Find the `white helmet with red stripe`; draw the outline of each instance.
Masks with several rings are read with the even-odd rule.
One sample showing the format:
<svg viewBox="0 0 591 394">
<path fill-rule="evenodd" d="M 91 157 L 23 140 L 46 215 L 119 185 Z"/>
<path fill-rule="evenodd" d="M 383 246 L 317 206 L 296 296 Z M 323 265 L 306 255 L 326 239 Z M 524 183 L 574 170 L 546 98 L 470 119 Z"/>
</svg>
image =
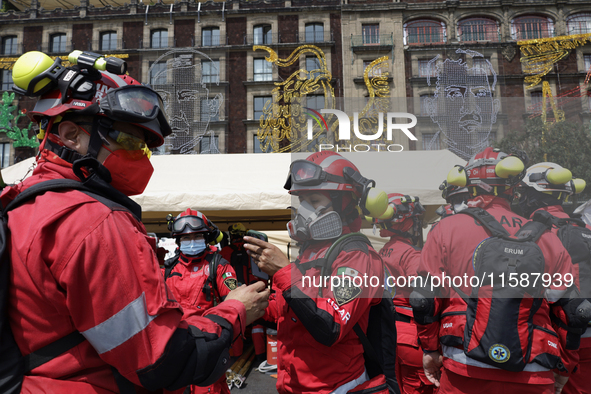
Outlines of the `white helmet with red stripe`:
<svg viewBox="0 0 591 394">
<path fill-rule="evenodd" d="M 356 185 L 353 177 L 357 174 L 360 176 L 358 168 L 351 162 L 339 154 L 333 151 L 323 151 L 314 153 L 304 160 L 296 160 L 291 164 L 290 171 L 285 187 L 291 195 L 306 191 L 348 191 L 354 193 L 357 197 L 361 197 L 363 190 Z"/>
</svg>

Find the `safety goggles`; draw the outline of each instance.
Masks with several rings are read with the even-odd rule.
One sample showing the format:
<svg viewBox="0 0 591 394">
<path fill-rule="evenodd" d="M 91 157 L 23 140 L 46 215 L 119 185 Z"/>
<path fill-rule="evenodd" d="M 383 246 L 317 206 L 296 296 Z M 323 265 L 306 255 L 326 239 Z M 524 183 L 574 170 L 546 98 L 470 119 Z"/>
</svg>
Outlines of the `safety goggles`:
<svg viewBox="0 0 591 394">
<path fill-rule="evenodd" d="M 165 121 L 168 125 L 168 119 L 164 109 L 164 104 L 159 94 L 147 86 L 139 85 L 129 85 L 108 91 L 105 97 L 100 100 L 100 108 L 108 117 L 116 121 L 135 123 L 146 123 L 158 119 L 161 125 Z"/>
<path fill-rule="evenodd" d="M 172 232 L 177 233 L 182 233 L 187 227 L 193 231 L 198 231 L 203 230 L 204 232 L 210 230 L 203 219 L 196 216 L 183 216 L 174 220 L 172 224 Z"/>
<path fill-rule="evenodd" d="M 284 188 L 290 190 L 292 185 L 292 184 L 304 186 L 314 186 L 319 185 L 325 182 L 346 183 L 343 177 L 327 173 L 323 170 L 321 166 L 306 160 L 296 160 L 291 165 L 289 174 Z"/>
</svg>

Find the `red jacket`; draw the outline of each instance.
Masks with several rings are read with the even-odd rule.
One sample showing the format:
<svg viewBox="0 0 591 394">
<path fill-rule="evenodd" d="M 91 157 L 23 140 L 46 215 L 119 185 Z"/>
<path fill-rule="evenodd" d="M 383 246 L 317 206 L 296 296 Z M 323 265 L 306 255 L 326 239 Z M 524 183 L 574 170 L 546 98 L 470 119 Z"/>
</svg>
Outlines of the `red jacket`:
<svg viewBox="0 0 591 394">
<path fill-rule="evenodd" d="M 413 289 L 409 285 L 410 277 L 416 277 L 420 261 L 421 252 L 420 249 L 413 246 L 410 239 L 405 237 L 395 235 L 380 249 L 380 254 L 391 276 L 387 285 L 394 285 L 395 295 L 392 301 L 396 307 L 396 313 L 404 315 L 411 319 L 411 323 L 406 323 L 401 321 L 397 321 L 397 342 L 400 344 L 406 344 L 418 347 L 418 342 L 417 333 L 411 306 L 409 302 L 409 296 Z"/>
<path fill-rule="evenodd" d="M 210 319 L 191 315 L 184 318 L 180 306 L 165 285 L 154 250 L 147 241 L 144 226 L 126 210 L 112 209 L 81 192 L 73 191 L 46 192 L 10 212 L 8 224 L 11 234 L 8 250 L 10 254 L 12 272 L 10 286 L 9 314 L 10 324 L 20 350 L 25 355 L 78 330 L 86 337 L 86 341 L 34 370 L 24 380 L 22 393 L 105 393 L 118 392 L 111 366 L 136 385 L 143 385 L 151 389 L 162 387 L 174 388 L 189 385 L 204 366 L 198 363 L 189 364 L 196 356 L 194 341 L 188 329 L 190 324 L 204 331 L 220 335 L 222 328 Z M 4 206 L 19 192 L 34 184 L 51 179 L 77 179 L 69 165 L 45 150 L 32 176 L 21 183 L 4 190 L 1 197 Z M 232 300 L 207 311 L 205 315 L 214 314 L 224 318 L 232 325 L 234 337 L 244 330 L 245 308 L 240 302 Z"/>
<path fill-rule="evenodd" d="M 546 211 L 558 218 L 571 218 L 564 210 L 561 205 L 555 205 L 553 206 L 545 207 L 541 209 Z M 585 352 L 590 352 L 589 348 L 591 348 L 591 328 L 587 328 L 586 332 L 581 336 L 580 349 L 586 348 Z M 579 272 L 579 268 L 578 264 L 573 264 L 573 272 L 578 279 Z M 558 232 L 558 228 L 554 227 L 552 232 L 556 233 Z M 586 227 L 591 230 L 591 226 L 587 225 Z M 532 215 L 533 218 L 533 212 Z"/>
<path fill-rule="evenodd" d="M 278 322 L 278 375 L 277 388 L 280 393 L 329 393 L 344 384 L 360 377 L 364 371 L 363 347 L 352 329 L 356 322 L 366 332 L 370 306 L 381 301 L 375 297 L 377 288 L 372 288 L 369 284 L 369 277 L 374 276 L 381 296 L 383 277 L 383 264 L 377 252 L 363 243 L 351 243 L 339 255 L 332 266 L 332 275 L 342 277 L 339 268 L 350 268 L 346 272 L 363 277 L 367 275 L 368 287 L 362 290 L 361 294 L 350 300 L 342 298 L 342 294 L 335 288 L 336 295 L 330 288 L 330 284 L 323 291 L 323 297 L 318 297 L 318 288 L 310 284 L 313 279 L 317 285 L 320 277 L 320 268 L 311 268 L 305 271 L 305 275 L 309 277 L 302 287 L 303 276 L 298 267 L 312 260 L 323 257 L 331 243 L 327 242 L 316 242 L 302 251 L 297 261 L 279 270 L 273 277 L 273 284 L 276 291 L 276 297 L 270 300 L 265 319 Z"/>
<path fill-rule="evenodd" d="M 474 251 L 481 241 L 490 236 L 483 226 L 478 223 L 470 215 L 456 214 L 443 219 L 432 228 L 422 251 L 418 274 L 424 276 L 445 274 L 451 277 L 469 275 L 473 275 L 472 259 Z M 555 381 L 552 372 L 532 362 L 523 372 L 509 372 L 474 360 L 464 355 L 463 349 L 441 345 L 444 358 L 444 368 L 460 375 L 482 379 L 535 384 L 551 384 Z M 424 350 L 436 350 L 440 347 L 439 339 L 447 336 L 464 337 L 465 315 L 456 313 L 466 311 L 466 304 L 454 290 L 450 292 L 449 287 L 442 289 L 441 298 L 435 298 L 435 315 L 443 315 L 439 321 L 426 325 L 418 325 L 420 343 Z M 545 257 L 545 272 L 564 275 L 573 271 L 570 257 L 556 236 L 547 230 L 537 242 Z M 509 202 L 499 197 L 494 197 L 483 207 L 490 214 L 511 234 L 515 234 L 527 220 L 510 211 Z M 548 302 L 544 301 L 534 317 L 535 324 L 554 333 L 550 319 Z M 539 330 L 535 330 L 548 337 L 541 338 L 539 344 L 545 344 L 550 340 L 555 341 L 556 337 L 549 333 Z M 560 294 L 566 286 L 553 286 L 550 288 Z M 471 287 L 459 286 L 464 293 L 471 294 Z M 571 372 L 575 365 L 567 364 L 568 360 L 562 360 Z"/>
<path fill-rule="evenodd" d="M 180 253 L 178 260 L 166 282 L 175 297 L 183 308 L 184 316 L 197 315 L 201 315 L 207 310 L 220 303 L 227 295 L 231 290 L 235 289 L 237 284 L 235 271 L 225 259 L 221 259 L 218 265 L 217 272 L 215 276 L 217 292 L 211 296 L 208 302 L 204 288 L 210 274 L 209 269 L 209 262 L 205 260 L 207 256 L 212 256 L 217 253 L 214 246 L 213 250 L 210 248 L 198 257 L 190 257 Z"/>
</svg>

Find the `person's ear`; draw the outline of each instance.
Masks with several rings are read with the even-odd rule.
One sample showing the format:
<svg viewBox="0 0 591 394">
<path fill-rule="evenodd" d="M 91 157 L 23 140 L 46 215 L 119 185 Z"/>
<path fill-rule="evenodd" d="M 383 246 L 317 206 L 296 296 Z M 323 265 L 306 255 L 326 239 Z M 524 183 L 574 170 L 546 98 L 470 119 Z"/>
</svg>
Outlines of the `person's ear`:
<svg viewBox="0 0 591 394">
<path fill-rule="evenodd" d="M 58 134 L 60 139 L 64 144 L 68 148 L 80 152 L 87 147 L 82 147 L 84 138 L 82 135 L 84 133 L 81 128 L 74 123 L 70 121 L 64 121 L 59 124 L 58 129 Z"/>
</svg>

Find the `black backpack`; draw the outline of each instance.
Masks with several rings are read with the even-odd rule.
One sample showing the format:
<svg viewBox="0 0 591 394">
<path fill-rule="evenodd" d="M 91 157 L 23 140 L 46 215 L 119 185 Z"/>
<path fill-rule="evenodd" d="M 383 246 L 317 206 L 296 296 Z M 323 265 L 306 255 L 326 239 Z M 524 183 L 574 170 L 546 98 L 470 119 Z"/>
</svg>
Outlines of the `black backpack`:
<svg viewBox="0 0 591 394">
<path fill-rule="evenodd" d="M 472 292 L 469 296 L 452 284 L 452 286 L 465 301 L 467 305 L 463 343 L 449 345 L 463 345 L 465 354 L 475 360 L 509 371 L 520 372 L 532 361 L 551 369 L 559 365 L 561 359 L 548 353 L 536 354 L 532 350 L 534 331 L 541 328 L 533 325 L 533 316 L 542 304 L 542 276 L 545 271 L 545 259 L 542 251 L 536 243 L 539 238 L 545 231 L 550 229 L 550 223 L 543 220 L 536 220 L 528 222 L 512 237 L 492 215 L 481 208 L 468 208 L 459 212 L 473 217 L 491 233 L 491 237 L 485 239 L 477 247 L 473 255 L 474 275 L 479 278 L 479 286 L 472 286 Z M 523 328 L 519 321 L 520 311 L 528 310 L 527 329 Z"/>
<path fill-rule="evenodd" d="M 22 355 L 14 339 L 8 319 L 8 290 L 10 274 L 10 261 L 7 253 L 8 227 L 8 212 L 31 199 L 48 191 L 73 190 L 79 190 L 109 207 L 122 207 L 131 212 L 139 219 L 141 215 L 141 209 L 119 192 L 92 176 L 84 183 L 68 179 L 60 179 L 50 180 L 31 186 L 21 193 L 4 208 L 0 207 L 0 330 L 0 392 L 6 394 L 13 394 L 20 393 L 23 379 L 25 374 L 51 360 L 81 343 L 85 340 L 81 333 L 76 331 L 25 356 Z M 115 377 L 122 376 L 114 369 Z M 97 193 L 108 194 L 109 198 Z M 115 202 L 111 199 L 115 199 L 122 204 Z"/>
<path fill-rule="evenodd" d="M 363 345 L 366 370 L 371 379 L 381 374 L 385 374 L 387 387 L 391 394 L 400 393 L 395 370 L 397 337 L 396 330 L 396 313 L 391 294 L 384 290 L 379 304 L 370 307 L 367 331 L 365 334 L 357 322 L 353 328 Z M 321 266 L 321 278 L 328 272 L 332 272 L 332 265 L 337 257 L 348 243 L 355 242 L 363 242 L 371 246 L 370 240 L 364 235 L 360 233 L 351 233 L 342 236 L 335 241 L 326 253 L 324 258 L 318 259 L 305 264 L 307 266 Z M 319 296 L 322 297 L 322 287 L 319 287 Z M 375 389 L 385 389 L 386 387 L 377 387 Z"/>
<path fill-rule="evenodd" d="M 219 265 L 223 259 L 219 253 L 215 253 L 206 255 L 206 260 L 209 264 L 209 274 L 202 289 L 206 296 L 206 300 L 209 302 L 216 294 L 221 301 L 222 299 L 217 287 L 217 270 Z M 181 274 L 176 272 L 171 272 L 179 262 L 179 252 L 177 251 L 176 255 L 166 260 L 164 264 L 165 270 L 164 277 L 165 281 L 172 276 L 176 275 L 181 276 Z"/>
<path fill-rule="evenodd" d="M 553 224 L 558 227 L 557 235 L 570 256 L 573 264 L 578 264 L 579 272 L 579 285 L 581 297 L 586 298 L 591 300 L 591 231 L 586 226 L 585 222 L 578 218 L 557 218 L 552 215 Z"/>
</svg>

